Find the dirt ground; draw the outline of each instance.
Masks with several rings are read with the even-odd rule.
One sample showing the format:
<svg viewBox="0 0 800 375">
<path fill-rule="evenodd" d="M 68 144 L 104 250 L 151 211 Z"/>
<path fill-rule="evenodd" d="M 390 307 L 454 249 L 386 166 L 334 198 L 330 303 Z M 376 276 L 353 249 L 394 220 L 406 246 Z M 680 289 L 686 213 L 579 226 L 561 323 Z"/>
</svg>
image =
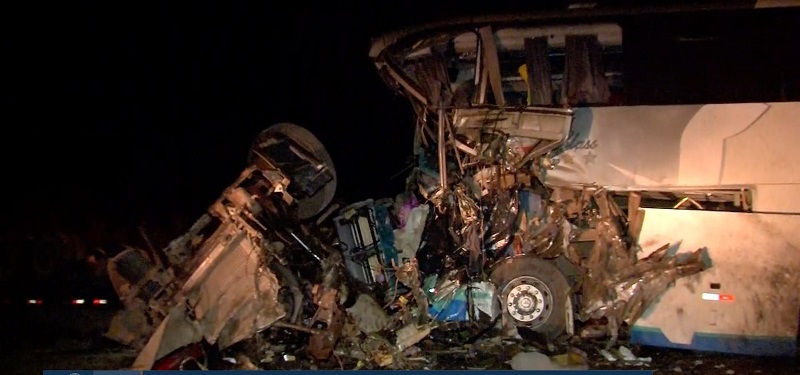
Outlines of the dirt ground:
<svg viewBox="0 0 800 375">
<path fill-rule="evenodd" d="M 44 369 L 77 370 L 103 370 L 124 369 L 132 363 L 136 356 L 136 351 L 116 344 L 101 337 L 102 327 L 114 311 L 69 311 L 29 312 L 24 314 L 3 312 L 2 350 L 0 354 L 0 366 L 7 374 L 40 375 Z M 737 375 L 741 374 L 800 375 L 800 365 L 797 358 L 765 358 L 646 348 L 629 347 L 639 357 L 652 357 L 652 363 L 632 366 L 621 361 L 609 362 L 601 356 L 597 345 L 587 343 L 578 346 L 589 355 L 589 368 L 601 370 L 618 369 L 640 369 L 653 370 L 655 374 L 682 374 Z M 475 347 L 471 349 L 435 347 L 429 342 L 423 342 L 416 358 L 423 362 L 414 367 L 432 369 L 510 369 L 509 360 L 519 351 L 534 351 L 532 346 L 521 344 L 506 345 L 502 348 L 486 349 Z M 274 361 L 261 367 L 279 369 L 356 368 L 350 363 L 316 364 L 304 359 L 301 353 L 285 362 L 282 353 L 276 353 Z"/>
<path fill-rule="evenodd" d="M 38 347 L 28 347 L 24 349 L 6 351 L 0 358 L 0 368 L 6 369 L 8 374 L 33 375 L 41 375 L 43 370 L 105 370 L 124 369 L 132 363 L 136 356 L 136 351 L 96 340 L 60 338 L 52 340 L 49 345 Z"/>
<path fill-rule="evenodd" d="M 30 374 L 41 375 L 43 370 L 61 370 L 84 369 L 90 370 L 119 369 L 129 366 L 136 357 L 136 352 L 103 338 L 102 334 L 115 311 L 113 309 L 49 308 L 25 307 L 12 309 L 6 308 L 0 309 L 0 336 L 0 366 L 7 374 Z"/>
</svg>

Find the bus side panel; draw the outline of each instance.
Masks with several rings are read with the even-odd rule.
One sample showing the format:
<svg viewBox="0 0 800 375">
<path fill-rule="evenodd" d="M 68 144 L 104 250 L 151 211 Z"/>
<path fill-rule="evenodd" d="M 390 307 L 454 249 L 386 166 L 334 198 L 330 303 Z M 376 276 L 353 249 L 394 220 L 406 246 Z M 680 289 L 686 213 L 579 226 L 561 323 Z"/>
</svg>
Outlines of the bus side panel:
<svg viewBox="0 0 800 375">
<path fill-rule="evenodd" d="M 800 306 L 800 259 L 800 214 L 762 214 L 727 212 L 659 209 L 645 209 L 645 218 L 640 240 L 643 258 L 665 243 L 672 244 L 672 251 L 687 252 L 706 247 L 711 267 L 700 274 L 680 279 L 660 297 L 632 327 L 631 341 L 645 345 L 758 355 L 791 356 L 796 355 Z"/>
<path fill-rule="evenodd" d="M 546 172 L 544 183 L 574 185 L 588 184 L 626 190 L 691 187 L 749 186 L 765 190 L 753 202 L 755 211 L 774 212 L 800 212 L 800 195 L 784 193 L 800 193 L 800 130 L 800 102 L 764 103 L 576 108 L 569 138 L 558 157 L 555 168 Z"/>
</svg>

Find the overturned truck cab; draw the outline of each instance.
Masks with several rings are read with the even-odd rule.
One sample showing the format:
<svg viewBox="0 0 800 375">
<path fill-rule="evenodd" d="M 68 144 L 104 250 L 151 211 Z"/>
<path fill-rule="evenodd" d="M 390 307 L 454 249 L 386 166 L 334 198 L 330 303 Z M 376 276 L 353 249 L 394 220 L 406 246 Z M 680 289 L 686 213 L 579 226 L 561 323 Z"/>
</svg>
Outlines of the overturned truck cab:
<svg viewBox="0 0 800 375">
<path fill-rule="evenodd" d="M 328 329 L 304 328 L 317 343 L 315 355 L 326 357 L 333 349 L 337 325 L 342 315 L 337 303 L 342 281 L 338 251 L 319 239 L 303 221 L 321 213 L 333 199 L 336 183 L 336 172 L 327 152 L 313 135 L 303 128 L 290 124 L 278 124 L 261 133 L 251 149 L 250 165 L 184 236 L 175 240 L 163 251 L 152 253 L 130 248 L 110 261 L 110 277 L 126 308 L 112 322 L 108 337 L 142 349 L 134 365 L 137 369 L 161 368 L 155 362 L 170 354 L 202 341 L 224 349 L 275 325 L 296 327 L 308 303 L 315 312 L 311 323 Z M 312 294 L 301 291 L 309 280 L 315 282 Z M 304 265 L 303 279 L 298 280 L 297 264 Z M 198 359 L 188 355 L 185 359 Z"/>
</svg>

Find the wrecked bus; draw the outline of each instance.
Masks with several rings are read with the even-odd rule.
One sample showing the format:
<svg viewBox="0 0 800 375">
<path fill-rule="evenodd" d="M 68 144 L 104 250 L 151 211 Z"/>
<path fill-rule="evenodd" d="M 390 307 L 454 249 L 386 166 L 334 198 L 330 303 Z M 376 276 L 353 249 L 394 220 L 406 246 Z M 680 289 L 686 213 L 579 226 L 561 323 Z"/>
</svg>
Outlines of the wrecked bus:
<svg viewBox="0 0 800 375">
<path fill-rule="evenodd" d="M 491 196 L 491 188 L 514 189 L 530 175 L 552 190 L 551 201 L 566 203 L 568 225 L 562 225 L 564 247 L 591 248 L 607 234 L 580 226 L 589 191 L 605 190 L 614 202 L 609 209 L 627 225 L 624 235 L 640 259 L 659 252 L 663 243 L 671 243 L 668 252 L 702 249 L 707 271 L 680 279 L 651 306 L 635 306 L 635 284 L 619 284 L 615 291 L 584 301 L 578 312 L 588 315 L 616 315 L 631 326 L 631 340 L 642 344 L 741 353 L 794 355 L 800 309 L 799 285 L 793 274 L 800 269 L 798 249 L 800 173 L 792 161 L 800 134 L 796 129 L 800 111 L 795 52 L 784 52 L 798 34 L 792 26 L 798 19 L 797 9 L 695 12 L 630 17 L 590 11 L 582 14 L 580 23 L 552 25 L 546 14 L 488 17 L 450 22 L 389 34 L 376 40 L 370 53 L 388 82 L 410 98 L 419 116 L 416 145 L 422 159 L 439 161 L 420 168 L 431 200 L 436 200 L 438 191 L 461 182 L 449 173 L 472 176 L 482 197 Z M 630 263 L 616 270 L 586 267 L 585 281 L 623 279 Z M 685 78 L 669 65 L 679 65 L 685 72 L 702 74 Z M 513 293 L 500 302 L 513 304 Z M 503 238 L 514 244 L 516 234 Z"/>
<path fill-rule="evenodd" d="M 304 337 L 303 355 L 321 363 L 349 358 L 368 368 L 412 368 L 406 353 L 425 338 L 458 344 L 489 335 L 524 338 L 557 352 L 571 338 L 603 341 L 608 349 L 623 337 L 647 345 L 767 355 L 794 355 L 800 309 L 798 287 L 800 208 L 791 195 L 800 191 L 799 173 L 788 159 L 800 134 L 792 128 L 800 115 L 800 97 L 786 87 L 769 97 L 766 83 L 740 80 L 747 93 L 721 91 L 714 104 L 694 104 L 699 83 L 678 103 L 663 103 L 677 85 L 667 72 L 663 77 L 626 64 L 660 48 L 662 54 L 680 57 L 698 50 L 696 44 L 725 37 L 739 19 L 728 13 L 663 13 L 648 19 L 581 12 L 561 14 L 558 25 L 544 15 L 477 18 L 426 26 L 376 37 L 369 54 L 387 83 L 408 97 L 417 115 L 413 145 L 417 165 L 407 178 L 407 189 L 396 197 L 358 202 L 342 208 L 330 205 L 337 185 L 334 164 L 320 142 L 307 129 L 283 123 L 262 132 L 251 149 L 249 166 L 186 234 L 163 249 L 128 249 L 110 261 L 109 275 L 125 307 L 113 322 L 108 337 L 141 349 L 134 369 L 167 369 L 224 366 L 209 360 L 210 352 L 238 350 L 238 344 L 254 340 L 261 347 L 290 333 Z M 790 42 L 796 11 L 759 12 L 761 22 L 774 26 L 767 38 Z M 740 31 L 737 52 L 754 52 L 760 40 L 743 38 Z M 716 18 L 715 28 L 687 27 L 688 21 Z M 642 34 L 655 23 L 662 31 Z M 669 63 L 653 58 L 665 71 Z"/>
</svg>

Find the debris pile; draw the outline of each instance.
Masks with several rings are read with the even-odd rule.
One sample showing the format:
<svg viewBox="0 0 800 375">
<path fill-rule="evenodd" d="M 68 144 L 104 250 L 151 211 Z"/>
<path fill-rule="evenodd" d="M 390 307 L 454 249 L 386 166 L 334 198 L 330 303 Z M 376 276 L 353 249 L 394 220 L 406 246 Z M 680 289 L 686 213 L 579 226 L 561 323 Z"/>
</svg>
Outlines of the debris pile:
<svg viewBox="0 0 800 375">
<path fill-rule="evenodd" d="M 566 349 L 569 337 L 607 338 L 607 350 L 614 346 L 622 329 L 633 324 L 651 303 L 677 279 L 703 271 L 701 253 L 669 255 L 669 245 L 639 261 L 637 238 L 643 221 L 636 192 L 621 196 L 601 186 L 544 184 L 571 131 L 572 111 L 564 109 L 504 106 L 497 61 L 486 56 L 479 91 L 486 95 L 490 85 L 496 105 L 459 104 L 459 96 L 447 73 L 447 51 L 431 48 L 431 53 L 407 64 L 412 85 L 404 86 L 418 115 L 414 148 L 416 164 L 408 178 L 406 191 L 394 198 L 365 200 L 342 208 L 330 207 L 336 187 L 336 173 L 328 152 L 308 130 L 282 123 L 261 132 L 251 151 L 250 165 L 188 232 L 154 257 L 132 248 L 111 261 L 110 272 L 125 307 L 107 335 L 141 350 L 135 369 L 174 368 L 189 363 L 210 367 L 280 368 L 299 361 L 310 368 L 430 368 L 439 354 L 486 355 L 485 338 L 498 337 L 493 347 L 502 349 L 507 339 L 523 340 L 544 350 Z M 554 358 L 524 350 L 512 357 L 507 350 L 496 350 L 514 368 L 580 368 L 586 364 L 574 350 Z M 481 29 L 482 52 L 494 51 L 494 45 Z M 186 351 L 201 342 L 203 350 Z"/>
<path fill-rule="evenodd" d="M 253 147 L 251 164 L 186 234 L 153 257 L 139 249 L 128 249 L 110 262 L 110 275 L 125 306 L 108 333 L 111 338 L 142 349 L 134 368 L 278 367 L 302 358 L 315 366 L 335 364 L 342 368 L 406 368 L 431 367 L 433 359 L 420 345 L 469 348 L 484 337 L 526 338 L 553 350 L 574 333 L 575 318 L 613 345 L 622 326 L 632 324 L 645 308 L 677 278 L 702 271 L 700 252 L 681 257 L 667 256 L 667 246 L 639 261 L 629 218 L 605 189 L 590 187 L 575 189 L 545 187 L 533 172 L 508 174 L 512 153 L 491 150 L 497 139 L 464 139 L 482 158 L 458 156 L 455 147 L 439 151 L 421 146 L 418 165 L 408 180 L 409 190 L 393 199 L 367 200 L 337 210 L 325 210 L 332 199 L 329 188 L 336 183 L 335 171 L 325 150 L 302 128 L 283 125 L 266 130 Z M 443 173 L 427 162 L 433 152 L 444 153 Z M 538 361 L 530 353 L 511 359 L 512 367 Z M 563 357 L 562 365 L 544 356 L 554 366 L 580 366 Z"/>
</svg>

